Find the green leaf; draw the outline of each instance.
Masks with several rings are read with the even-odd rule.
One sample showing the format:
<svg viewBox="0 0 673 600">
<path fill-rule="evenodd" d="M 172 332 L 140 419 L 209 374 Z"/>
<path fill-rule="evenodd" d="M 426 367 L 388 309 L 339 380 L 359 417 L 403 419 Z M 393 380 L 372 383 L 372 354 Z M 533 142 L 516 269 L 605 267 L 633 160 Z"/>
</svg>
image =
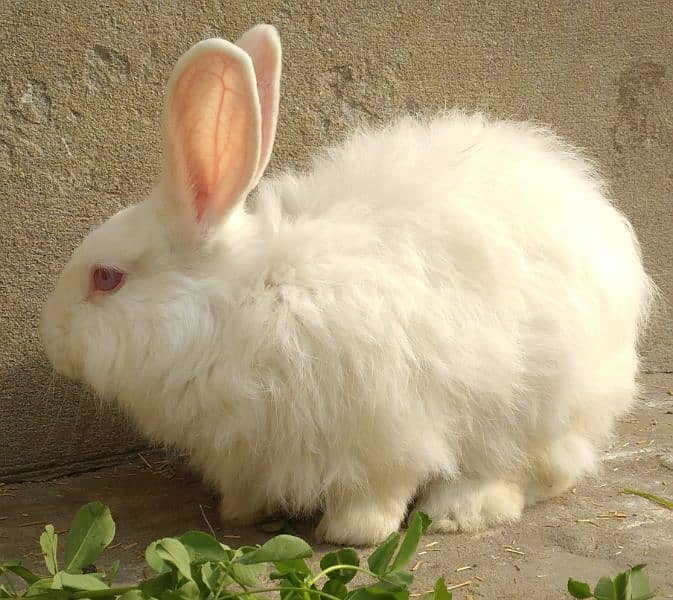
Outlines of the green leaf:
<svg viewBox="0 0 673 600">
<path fill-rule="evenodd" d="M 63 571 L 58 571 L 54 576 L 51 581 L 51 589 L 62 589 L 63 587 L 61 578 L 63 573 Z"/>
<path fill-rule="evenodd" d="M 360 560 L 357 552 L 352 548 L 343 548 L 336 551 L 324 555 L 320 562 L 320 568 L 324 570 L 337 565 L 348 565 L 356 567 L 360 566 Z M 357 571 L 353 569 L 338 569 L 327 574 L 328 578 L 342 581 L 344 583 L 351 581 L 355 576 Z"/>
<path fill-rule="evenodd" d="M 70 572 L 77 571 L 88 565 L 95 563 L 104 549 L 112 542 L 115 534 L 115 525 L 108 507 L 99 502 L 95 501 L 84 506 L 77 512 L 71 525 L 66 542 L 65 559 L 65 569 Z"/>
<path fill-rule="evenodd" d="M 0 573 L 8 571 L 13 573 L 24 580 L 29 584 L 33 584 L 41 578 L 29 570 L 22 566 L 20 561 L 11 561 L 0 565 Z"/>
<path fill-rule="evenodd" d="M 0 598 L 9 598 L 10 596 L 9 592 L 7 590 L 4 586 L 0 584 Z"/>
<path fill-rule="evenodd" d="M 383 578 L 382 576 L 382 581 L 392 586 L 394 590 L 406 588 L 413 580 L 413 575 L 410 571 L 402 570 L 389 571 Z"/>
<path fill-rule="evenodd" d="M 212 591 L 216 591 L 221 588 L 223 589 L 227 586 L 234 582 L 233 578 L 227 573 L 226 569 L 223 565 L 215 563 L 206 563 L 201 566 L 201 579 L 205 586 Z"/>
<path fill-rule="evenodd" d="M 164 573 L 170 570 L 169 566 L 158 554 L 156 548 L 159 541 L 155 541 L 150 543 L 146 549 L 145 554 L 145 559 L 148 565 L 154 570 L 159 573 Z"/>
<path fill-rule="evenodd" d="M 198 587 L 194 581 L 189 580 L 176 590 L 166 590 L 161 595 L 161 600 L 198 600 L 200 595 Z"/>
<path fill-rule="evenodd" d="M 575 598 L 583 599 L 586 598 L 590 598 L 593 596 L 591 592 L 590 587 L 587 583 L 578 581 L 571 578 L 568 578 L 567 588 L 570 594 Z"/>
<path fill-rule="evenodd" d="M 643 570 L 646 565 L 640 564 L 631 568 L 631 575 L 630 575 L 632 594 L 632 600 L 647 600 L 654 597 L 655 593 L 651 589 L 648 577 L 643 571 Z"/>
<path fill-rule="evenodd" d="M 300 576 L 306 576 L 311 574 L 311 569 L 304 559 L 294 559 L 296 560 L 284 561 L 278 561 L 274 563 L 277 571 L 271 574 L 271 579 L 279 579 L 289 573 L 294 573 Z M 278 575 L 275 578 L 274 575 Z"/>
<path fill-rule="evenodd" d="M 377 585 L 364 588 L 357 588 L 347 595 L 348 600 L 409 600 L 409 594 L 408 590 L 391 590 L 383 586 Z"/>
<path fill-rule="evenodd" d="M 109 589 L 108 587 L 100 578 L 93 574 L 72 574 L 65 572 L 60 572 L 60 579 L 62 587 L 70 589 L 91 591 Z"/>
<path fill-rule="evenodd" d="M 430 518 L 423 512 L 415 511 L 410 521 L 405 535 L 400 546 L 398 553 L 392 565 L 393 570 L 404 568 L 408 564 L 415 554 L 419 541 L 429 526 L 431 522 Z"/>
<path fill-rule="evenodd" d="M 323 587 L 322 591 L 336 597 L 341 599 L 345 599 L 348 593 L 348 589 L 343 581 L 339 579 L 329 579 Z"/>
<path fill-rule="evenodd" d="M 608 577 L 601 577 L 596 585 L 593 593 L 594 597 L 598 600 L 617 600 L 616 590 L 613 581 Z"/>
<path fill-rule="evenodd" d="M 300 600 L 303 598 L 298 591 L 287 589 L 281 589 L 280 595 L 282 600 Z M 287 580 L 281 581 L 281 588 L 296 587 L 294 583 Z"/>
<path fill-rule="evenodd" d="M 266 570 L 265 565 L 261 564 L 242 564 L 238 562 L 234 562 L 231 566 L 230 574 L 233 579 L 244 587 L 253 587 L 259 585 L 259 578 Z"/>
<path fill-rule="evenodd" d="M 141 590 L 131 590 L 120 596 L 119 600 L 146 600 L 146 598 Z"/>
<path fill-rule="evenodd" d="M 109 570 L 107 574 L 106 581 L 107 585 L 111 587 L 114 580 L 119 570 L 120 566 L 120 561 L 115 559 L 111 565 Z"/>
<path fill-rule="evenodd" d="M 369 556 L 368 561 L 369 569 L 378 576 L 382 576 L 387 570 L 393 555 L 398 545 L 401 536 L 398 532 L 394 532 Z"/>
<path fill-rule="evenodd" d="M 615 577 L 614 581 L 614 585 L 616 596 L 618 600 L 631 600 L 631 593 L 630 572 L 628 569 L 626 572 L 620 573 Z"/>
<path fill-rule="evenodd" d="M 205 563 L 199 566 L 200 574 L 200 579 L 204 586 L 212 592 L 214 588 L 213 584 L 214 580 L 215 571 L 211 565 L 211 563 Z"/>
<path fill-rule="evenodd" d="M 52 588 L 52 578 L 44 578 L 36 581 L 28 588 L 25 594 L 27 596 L 32 596 L 49 592 Z"/>
<path fill-rule="evenodd" d="M 440 577 L 436 582 L 432 594 L 432 600 L 452 600 L 452 594 L 447 590 L 444 577 Z"/>
<path fill-rule="evenodd" d="M 185 533 L 178 538 L 181 543 L 185 546 L 190 556 L 191 560 L 198 560 L 203 559 L 216 562 L 229 560 L 231 553 L 229 549 L 225 547 L 212 536 L 200 531 L 190 531 Z"/>
<path fill-rule="evenodd" d="M 50 600 L 69 600 L 70 596 L 72 592 L 60 589 L 42 588 L 42 589 L 26 592 L 26 597 L 31 597 L 39 594 L 41 597 L 46 596 Z"/>
<path fill-rule="evenodd" d="M 191 580 L 198 586 L 199 590 L 200 597 L 204 599 L 209 597 L 211 591 L 207 584 L 203 580 L 202 570 L 202 566 L 211 563 L 198 562 L 191 562 Z"/>
<path fill-rule="evenodd" d="M 144 596 L 151 598 L 159 598 L 163 592 L 173 588 L 173 573 L 169 571 L 154 578 L 143 581 L 139 586 L 140 590 L 142 591 Z"/>
<path fill-rule="evenodd" d="M 313 553 L 309 545 L 303 540 L 294 536 L 284 534 L 272 538 L 259 548 L 241 556 L 235 560 L 243 564 L 251 564 L 269 562 L 289 561 L 298 559 L 311 557 Z"/>
<path fill-rule="evenodd" d="M 54 528 L 52 524 L 45 525 L 45 530 L 41 535 L 39 540 L 46 566 L 50 574 L 54 575 L 58 571 L 57 560 L 57 544 L 58 536 L 55 532 Z"/>
<path fill-rule="evenodd" d="M 289 529 L 287 521 L 283 519 L 276 519 L 261 523 L 258 528 L 262 531 L 266 533 L 273 534 L 278 534 L 285 531 Z"/>
<path fill-rule="evenodd" d="M 381 600 L 380 597 L 373 594 L 366 588 L 357 588 L 351 591 L 347 596 L 348 600 Z"/>
<path fill-rule="evenodd" d="M 182 576 L 191 581 L 190 557 L 187 550 L 180 540 L 173 538 L 163 538 L 156 543 L 155 550 L 157 556 L 166 563 L 173 565 Z"/>
</svg>

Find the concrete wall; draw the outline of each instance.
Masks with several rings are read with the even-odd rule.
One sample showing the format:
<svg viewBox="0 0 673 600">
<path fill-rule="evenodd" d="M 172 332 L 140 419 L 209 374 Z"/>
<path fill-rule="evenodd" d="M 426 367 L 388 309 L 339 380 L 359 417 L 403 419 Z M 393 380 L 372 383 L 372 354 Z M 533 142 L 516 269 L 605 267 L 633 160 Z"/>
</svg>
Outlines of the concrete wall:
<svg viewBox="0 0 673 600">
<path fill-rule="evenodd" d="M 279 134 L 271 168 L 301 167 L 320 145 L 341 138 L 350 126 L 409 111 L 431 111 L 456 104 L 502 116 L 543 121 L 590 152 L 603 166 L 619 205 L 636 224 L 648 265 L 669 304 L 673 296 L 673 1 L 485 1 L 481 0 L 370 2 L 349 3 L 345 0 L 298 2 L 271 0 L 117 2 L 3 0 L 0 4 L 0 398 L 0 477 L 22 478 L 109 461 L 141 443 L 109 409 L 97 410 L 89 395 L 74 385 L 52 376 L 35 335 L 38 310 L 62 265 L 84 233 L 111 213 L 144 197 L 158 169 L 158 116 L 164 85 L 176 57 L 198 39 L 216 35 L 233 38 L 253 23 L 267 21 L 279 27 L 285 49 Z M 648 371 L 673 371 L 673 339 L 664 314 L 655 324 L 645 348 Z"/>
</svg>

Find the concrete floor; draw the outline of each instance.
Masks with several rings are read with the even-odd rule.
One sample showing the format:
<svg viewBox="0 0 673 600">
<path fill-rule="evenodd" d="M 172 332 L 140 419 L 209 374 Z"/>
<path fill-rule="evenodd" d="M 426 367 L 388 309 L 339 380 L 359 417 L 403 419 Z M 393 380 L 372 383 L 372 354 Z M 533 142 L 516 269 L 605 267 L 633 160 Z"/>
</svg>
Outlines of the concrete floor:
<svg viewBox="0 0 673 600">
<path fill-rule="evenodd" d="M 625 488 L 637 488 L 673 499 L 673 375 L 645 375 L 643 398 L 630 417 L 620 421 L 613 446 L 605 453 L 604 470 L 597 479 L 582 481 L 572 493 L 527 510 L 521 523 L 475 535 L 429 535 L 422 543 L 413 591 L 426 591 L 441 574 L 449 584 L 471 583 L 454 591 L 455 598 L 564 598 L 568 575 L 594 583 L 603 573 L 612 575 L 629 565 L 644 562 L 661 598 L 673 598 L 673 512 L 639 497 L 619 494 Z M 219 533 L 232 546 L 261 543 L 269 536 L 257 528 L 234 530 L 219 527 L 215 501 L 194 476 L 165 459 L 159 452 L 150 452 L 115 467 L 44 482 L 0 485 L 0 561 L 20 557 L 28 565 L 40 558 L 37 538 L 45 522 L 53 522 L 58 530 L 66 527 L 79 505 L 97 498 L 110 506 L 117 524 L 117 536 L 101 567 L 118 558 L 122 563 L 121 579 L 130 580 L 142 576 L 144 547 L 153 539 L 178 534 L 191 528 L 207 529 L 206 517 Z M 310 523 L 291 524 L 293 531 L 313 542 Z M 316 545 L 320 554 L 329 547 Z M 467 565 L 474 565 L 472 569 L 456 571 Z"/>
</svg>

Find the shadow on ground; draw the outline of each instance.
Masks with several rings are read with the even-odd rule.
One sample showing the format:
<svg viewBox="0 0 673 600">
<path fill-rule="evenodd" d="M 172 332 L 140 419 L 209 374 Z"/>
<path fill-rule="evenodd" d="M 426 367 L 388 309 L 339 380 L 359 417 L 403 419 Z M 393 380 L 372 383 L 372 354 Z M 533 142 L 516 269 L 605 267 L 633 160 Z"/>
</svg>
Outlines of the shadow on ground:
<svg viewBox="0 0 673 600">
<path fill-rule="evenodd" d="M 0 423 L 12 425 L 3 428 L 0 450 L 0 481 L 21 481 L 46 478 L 117 463 L 131 450 L 136 451 L 146 446 L 114 406 L 103 406 L 83 387 L 56 374 L 43 356 L 36 356 L 21 361 L 5 374 L 0 375 Z M 16 406 L 16 398 L 24 399 L 19 411 Z"/>
</svg>

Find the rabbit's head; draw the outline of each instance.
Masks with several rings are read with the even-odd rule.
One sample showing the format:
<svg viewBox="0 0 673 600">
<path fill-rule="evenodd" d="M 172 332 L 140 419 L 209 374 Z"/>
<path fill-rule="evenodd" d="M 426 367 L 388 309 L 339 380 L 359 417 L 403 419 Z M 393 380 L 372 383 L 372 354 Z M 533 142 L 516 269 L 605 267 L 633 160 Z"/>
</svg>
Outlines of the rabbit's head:
<svg viewBox="0 0 673 600">
<path fill-rule="evenodd" d="M 236 259 L 251 227 L 242 203 L 261 176 L 271 154 L 276 127 L 281 59 L 279 38 L 274 27 L 262 25 L 250 29 L 235 44 L 215 38 L 196 44 L 178 60 L 169 82 L 163 115 L 164 167 L 159 183 L 148 199 L 115 215 L 86 237 L 65 267 L 41 314 L 40 334 L 48 356 L 56 370 L 69 377 L 88 382 L 103 398 L 116 394 L 135 373 L 170 373 L 194 367 L 186 357 L 199 358 L 214 341 L 213 289 L 223 303 L 236 285 Z"/>
</svg>

